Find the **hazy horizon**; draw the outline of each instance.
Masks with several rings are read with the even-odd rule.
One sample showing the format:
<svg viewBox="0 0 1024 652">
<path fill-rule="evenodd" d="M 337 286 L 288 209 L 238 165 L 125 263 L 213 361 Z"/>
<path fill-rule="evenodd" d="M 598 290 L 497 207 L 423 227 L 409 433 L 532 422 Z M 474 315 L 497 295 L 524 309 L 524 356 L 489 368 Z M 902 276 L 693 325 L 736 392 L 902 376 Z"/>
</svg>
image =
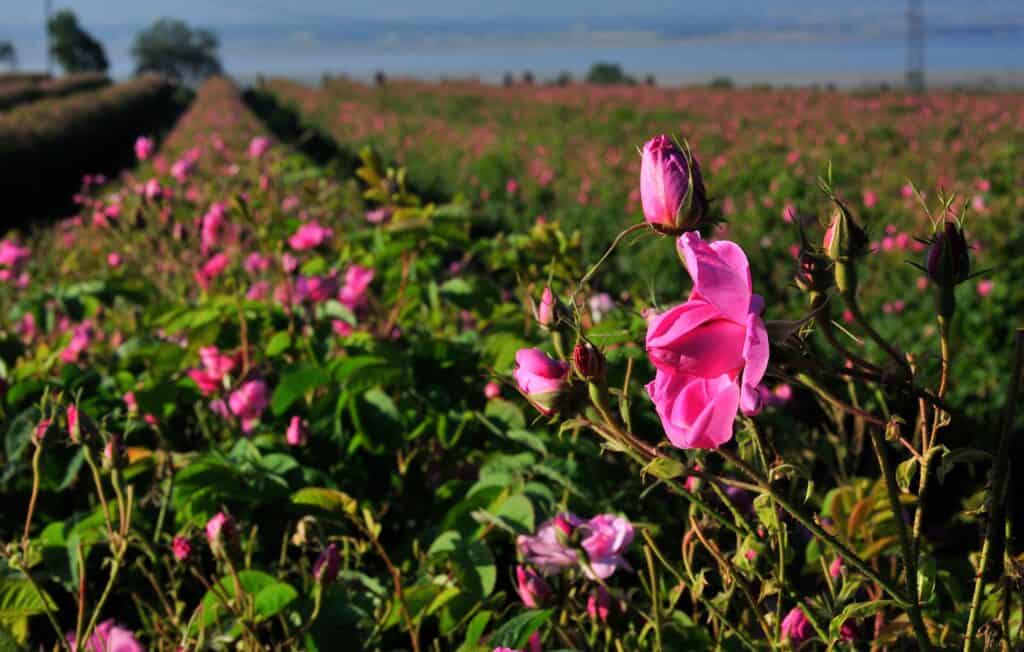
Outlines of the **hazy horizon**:
<svg viewBox="0 0 1024 652">
<path fill-rule="evenodd" d="M 84 27 L 105 44 L 115 77 L 132 74 L 131 43 L 136 33 L 161 16 L 180 17 L 192 25 L 211 28 L 219 35 L 226 72 L 243 77 L 264 74 L 314 78 L 325 72 L 365 77 L 379 70 L 391 75 L 423 77 L 474 76 L 493 81 L 506 72 L 532 71 L 538 78 L 552 77 L 563 70 L 579 77 L 597 59 L 620 63 L 632 75 L 652 74 L 665 82 L 695 81 L 721 75 L 747 80 L 790 82 L 834 80 L 843 83 L 900 77 L 903 71 L 906 24 L 903 1 L 867 0 L 852 10 L 847 4 L 794 0 L 769 3 L 732 0 L 685 10 L 657 0 L 634 0 L 623 15 L 623 5 L 608 1 L 551 3 L 529 0 L 510 6 L 483 7 L 463 0 L 437 0 L 426 15 L 422 3 L 402 0 L 387 3 L 308 1 L 296 6 L 275 0 L 254 2 L 181 0 L 162 3 L 158 12 L 147 3 L 131 3 L 124 0 L 85 0 L 54 3 L 53 10 L 73 8 Z M 1024 69 L 1024 3 L 998 0 L 969 3 L 950 0 L 925 0 L 928 74 L 935 79 L 982 74 L 1015 77 Z M 17 48 L 21 70 L 44 67 L 42 3 L 0 8 L 0 39 L 11 39 Z"/>
</svg>

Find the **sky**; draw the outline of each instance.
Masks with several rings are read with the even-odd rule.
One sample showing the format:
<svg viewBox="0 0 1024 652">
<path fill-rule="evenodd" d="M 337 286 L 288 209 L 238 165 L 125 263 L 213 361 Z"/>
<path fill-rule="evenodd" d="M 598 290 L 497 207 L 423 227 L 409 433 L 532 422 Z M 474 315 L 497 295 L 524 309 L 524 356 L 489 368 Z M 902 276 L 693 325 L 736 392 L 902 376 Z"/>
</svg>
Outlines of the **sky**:
<svg viewBox="0 0 1024 652">
<path fill-rule="evenodd" d="M 633 66 L 664 75 L 687 67 L 662 60 L 664 54 L 701 56 L 711 67 L 732 74 L 759 67 L 779 75 L 815 66 L 822 74 L 875 67 L 892 72 L 901 65 L 905 4 L 902 0 L 700 0 L 613 0 L 523 0 L 485 3 L 475 0 L 238 0 L 51 0 L 54 9 L 70 8 L 107 49 L 116 76 L 131 74 L 130 42 L 137 32 L 161 16 L 182 18 L 193 25 L 212 28 L 221 38 L 222 56 L 229 72 L 316 75 L 328 70 L 344 71 L 346 61 L 357 75 L 378 68 L 425 76 L 468 74 L 498 75 L 503 68 L 521 69 L 527 63 L 545 73 L 567 68 L 579 73 L 592 59 L 616 57 Z M 1024 66 L 1024 0 L 923 0 L 930 41 L 934 46 L 933 66 L 1004 71 Z M 44 0 L 8 0 L 0 3 L 0 38 L 14 41 L 23 69 L 40 68 L 44 60 L 42 18 Z"/>
</svg>

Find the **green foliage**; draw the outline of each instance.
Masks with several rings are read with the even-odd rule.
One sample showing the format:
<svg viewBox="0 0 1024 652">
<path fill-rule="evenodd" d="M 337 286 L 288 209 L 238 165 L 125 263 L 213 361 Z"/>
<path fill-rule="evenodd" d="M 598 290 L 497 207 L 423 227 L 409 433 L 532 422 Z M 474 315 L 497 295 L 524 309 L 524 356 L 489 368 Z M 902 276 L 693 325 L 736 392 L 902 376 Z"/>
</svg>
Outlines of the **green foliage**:
<svg viewBox="0 0 1024 652">
<path fill-rule="evenodd" d="M 49 17 L 47 23 L 50 53 L 66 73 L 95 72 L 106 72 L 109 65 L 103 46 L 93 37 L 81 27 L 73 10 L 63 9 Z"/>
<path fill-rule="evenodd" d="M 132 49 L 132 55 L 136 60 L 136 74 L 158 73 L 177 80 L 196 82 L 220 73 L 221 69 L 218 53 L 219 41 L 215 33 L 207 29 L 189 27 L 184 21 L 168 18 L 160 18 L 136 36 Z"/>
</svg>

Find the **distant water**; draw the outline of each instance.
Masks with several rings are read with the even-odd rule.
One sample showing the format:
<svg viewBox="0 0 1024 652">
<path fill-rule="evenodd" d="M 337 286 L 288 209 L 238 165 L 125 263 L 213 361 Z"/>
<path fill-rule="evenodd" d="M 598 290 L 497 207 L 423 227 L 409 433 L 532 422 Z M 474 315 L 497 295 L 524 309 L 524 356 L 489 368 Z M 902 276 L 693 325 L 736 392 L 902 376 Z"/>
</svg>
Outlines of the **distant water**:
<svg viewBox="0 0 1024 652">
<path fill-rule="evenodd" d="M 429 79 L 475 76 L 487 81 L 499 81 L 507 71 L 517 75 L 529 70 L 539 80 L 554 78 L 563 70 L 580 79 L 595 61 L 619 63 L 627 73 L 641 78 L 652 73 L 660 83 L 703 82 L 717 76 L 727 76 L 740 83 L 763 82 L 800 84 L 834 82 L 844 86 L 902 80 L 907 54 L 903 40 L 785 42 L 737 41 L 658 43 L 651 45 L 615 44 L 542 45 L 533 47 L 510 45 L 434 48 L 423 47 L 409 51 L 323 47 L 303 50 L 224 49 L 225 68 L 243 79 L 259 74 L 289 76 L 312 80 L 327 72 L 368 79 L 379 70 L 391 76 L 406 76 Z M 1024 84 L 1024 37 L 961 37 L 929 40 L 925 55 L 927 75 L 935 82 L 949 83 L 989 78 L 1001 84 Z"/>
</svg>

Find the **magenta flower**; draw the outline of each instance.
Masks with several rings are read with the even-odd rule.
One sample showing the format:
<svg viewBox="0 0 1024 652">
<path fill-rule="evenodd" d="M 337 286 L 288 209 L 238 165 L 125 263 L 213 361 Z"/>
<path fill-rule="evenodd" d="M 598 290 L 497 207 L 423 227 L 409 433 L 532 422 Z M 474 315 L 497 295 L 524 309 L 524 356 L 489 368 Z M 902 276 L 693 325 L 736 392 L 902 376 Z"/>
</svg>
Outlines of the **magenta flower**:
<svg viewBox="0 0 1024 652">
<path fill-rule="evenodd" d="M 233 518 L 229 515 L 223 512 L 219 512 L 208 520 L 205 529 L 207 540 L 211 547 L 216 549 L 227 543 L 233 542 L 237 536 L 237 526 Z"/>
<path fill-rule="evenodd" d="M 254 275 L 268 270 L 272 259 L 257 252 L 251 252 L 246 258 L 243 265 L 245 270 L 250 274 Z"/>
<path fill-rule="evenodd" d="M 544 578 L 531 568 L 518 565 L 516 568 L 517 592 L 526 607 L 531 608 L 539 608 L 552 594 L 552 590 Z"/>
<path fill-rule="evenodd" d="M 301 302 L 321 303 L 329 299 L 338 292 L 338 283 L 336 278 L 333 274 L 322 276 L 300 276 L 295 280 L 294 289 L 294 299 Z"/>
<path fill-rule="evenodd" d="M 0 242 L 0 266 L 15 272 L 19 271 L 24 263 L 28 261 L 31 257 L 31 250 L 27 247 L 22 247 L 15 242 L 8 239 Z"/>
<path fill-rule="evenodd" d="M 216 392 L 224 386 L 224 377 L 232 372 L 237 363 L 236 357 L 221 353 L 214 345 L 200 348 L 199 353 L 202 367 L 198 369 L 191 369 L 186 374 L 195 381 L 203 395 L 207 396 Z"/>
<path fill-rule="evenodd" d="M 812 628 L 801 607 L 797 606 L 790 610 L 781 623 L 781 627 L 783 638 L 787 639 L 792 643 L 796 644 L 802 642 L 807 639 L 812 635 Z"/>
<path fill-rule="evenodd" d="M 293 235 L 288 240 L 290 246 L 297 251 L 301 251 L 316 248 L 328 240 L 333 236 L 333 229 L 321 226 L 318 222 L 312 221 L 301 225 Z"/>
<path fill-rule="evenodd" d="M 501 393 L 501 389 L 499 384 L 493 381 L 490 381 L 485 385 L 484 390 L 484 394 L 487 399 L 491 399 L 499 397 Z"/>
<path fill-rule="evenodd" d="M 187 559 L 191 553 L 191 545 L 188 539 L 182 536 L 174 536 L 172 543 L 172 554 L 177 561 L 183 561 Z"/>
<path fill-rule="evenodd" d="M 331 543 L 321 552 L 312 569 L 313 575 L 317 582 L 325 585 L 330 584 L 336 579 L 340 568 L 340 557 L 336 543 Z"/>
<path fill-rule="evenodd" d="M 738 245 L 727 240 L 706 244 L 697 233 L 689 232 L 680 237 L 678 244 L 682 258 L 695 284 L 688 301 L 650 319 L 646 341 L 648 356 L 657 369 L 656 378 L 646 386 L 671 444 L 681 448 L 716 448 L 731 439 L 733 421 L 738 408 L 749 415 L 761 407 L 758 386 L 766 371 L 769 355 L 769 343 L 764 323 L 760 316 L 764 303 L 760 295 L 752 294 L 750 273 L 746 256 Z"/>
<path fill-rule="evenodd" d="M 684 152 L 667 136 L 659 135 L 646 142 L 642 151 L 640 188 L 641 202 L 646 221 L 653 226 L 677 232 L 696 228 L 706 215 L 708 206 L 699 165 L 696 159 Z"/>
<path fill-rule="evenodd" d="M 280 259 L 283 271 L 288 274 L 292 273 L 297 269 L 299 262 L 296 257 L 288 253 L 283 253 Z"/>
<path fill-rule="evenodd" d="M 144 184 L 142 193 L 147 199 L 153 201 L 159 199 L 163 196 L 164 192 L 162 187 L 157 179 L 151 178 Z"/>
<path fill-rule="evenodd" d="M 308 433 L 306 427 L 301 418 L 297 416 L 293 416 L 286 431 L 286 440 L 289 445 L 294 446 L 300 446 L 305 444 L 308 437 Z"/>
<path fill-rule="evenodd" d="M 122 256 L 118 253 L 112 252 L 107 255 L 107 262 L 109 267 L 114 268 L 120 267 L 123 261 Z"/>
<path fill-rule="evenodd" d="M 248 154 L 250 158 L 255 159 L 262 158 L 265 153 L 270 149 L 271 144 L 268 138 L 260 136 L 252 139 L 248 147 Z"/>
<path fill-rule="evenodd" d="M 84 322 L 74 328 L 71 340 L 65 349 L 61 353 L 61 360 L 66 363 L 70 363 L 77 362 L 80 356 L 90 345 L 94 337 L 94 330 L 90 322 Z"/>
<path fill-rule="evenodd" d="M 145 648 L 138 642 L 131 631 L 116 624 L 112 618 L 97 625 L 88 641 L 83 648 L 86 652 L 145 652 Z M 74 633 L 68 633 L 67 639 L 72 649 L 77 649 L 77 642 Z"/>
<path fill-rule="evenodd" d="M 208 289 L 212 281 L 223 273 L 230 263 L 230 258 L 223 252 L 214 255 L 203 264 L 195 274 L 195 279 L 202 289 Z"/>
<path fill-rule="evenodd" d="M 976 290 L 978 295 L 984 298 L 990 296 L 994 288 L 994 281 L 986 279 L 981 280 L 977 283 Z"/>
<path fill-rule="evenodd" d="M 578 562 L 577 552 L 569 545 L 569 538 L 573 528 L 584 522 L 571 513 L 567 513 L 543 523 L 533 536 L 521 535 L 517 538 L 517 548 L 526 560 L 538 568 L 542 573 L 549 574 L 555 573 L 565 568 L 576 566 Z"/>
<path fill-rule="evenodd" d="M 155 144 L 152 138 L 140 136 L 135 140 L 134 147 L 135 155 L 139 161 L 146 161 L 151 157 L 155 149 Z"/>
<path fill-rule="evenodd" d="M 590 568 L 586 570 L 587 577 L 604 579 L 611 576 L 617 568 L 630 569 L 629 564 L 622 555 L 634 539 L 634 529 L 627 519 L 609 514 L 601 514 L 578 526 L 582 539 L 581 546 L 586 552 Z"/>
<path fill-rule="evenodd" d="M 565 385 L 570 366 L 564 361 L 552 359 L 540 349 L 520 349 L 516 354 L 516 366 L 513 375 L 521 392 L 542 414 L 548 415 L 554 413 L 555 405 Z"/>
<path fill-rule="evenodd" d="M 262 413 L 269 404 L 269 391 L 266 384 L 261 380 L 252 380 L 244 383 L 228 396 L 228 405 L 232 414 L 239 418 L 243 432 L 249 432 L 259 420 Z"/>
<path fill-rule="evenodd" d="M 66 417 L 70 440 L 74 443 L 79 443 L 81 436 L 79 413 L 78 407 L 74 405 L 69 405 L 66 410 Z"/>
<path fill-rule="evenodd" d="M 612 602 L 611 596 L 605 588 L 599 584 L 593 592 L 589 595 L 587 603 L 587 612 L 593 620 L 599 620 L 606 623 Z"/>
<path fill-rule="evenodd" d="M 205 254 L 217 247 L 222 239 L 225 228 L 225 220 L 226 210 L 224 206 L 221 202 L 215 202 L 211 207 L 204 215 L 202 219 L 200 231 L 201 241 L 201 252 Z"/>
<path fill-rule="evenodd" d="M 375 275 L 375 271 L 371 268 L 364 267 L 357 265 L 353 265 L 346 271 L 345 282 L 338 294 L 338 300 L 347 307 L 354 310 L 365 304 L 367 290 Z"/>
</svg>

